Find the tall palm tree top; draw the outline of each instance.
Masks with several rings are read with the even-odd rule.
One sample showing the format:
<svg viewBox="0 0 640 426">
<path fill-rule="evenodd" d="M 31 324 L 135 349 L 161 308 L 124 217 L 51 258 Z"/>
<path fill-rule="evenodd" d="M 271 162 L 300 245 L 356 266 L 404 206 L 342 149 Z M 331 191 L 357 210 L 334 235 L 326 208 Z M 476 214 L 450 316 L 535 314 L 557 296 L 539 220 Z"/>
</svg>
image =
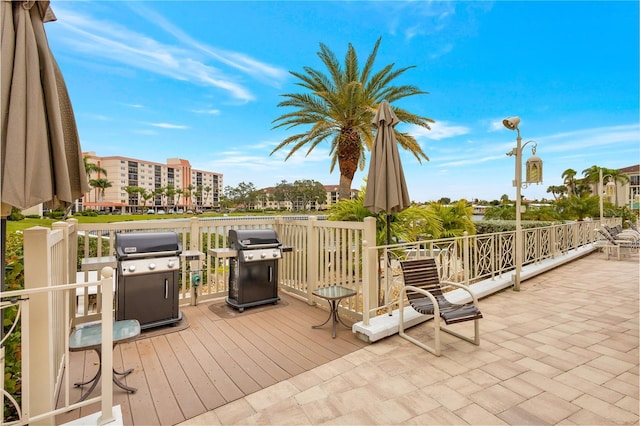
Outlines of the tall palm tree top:
<svg viewBox="0 0 640 426">
<path fill-rule="evenodd" d="M 290 107 L 295 109 L 273 120 L 274 128 L 290 129 L 304 125 L 305 131 L 288 137 L 277 146 L 271 154 L 285 147 L 290 147 L 286 160 L 303 147 L 307 147 L 306 156 L 323 141 L 331 142 L 331 172 L 338 163 L 340 171 L 340 198 L 348 197 L 353 176 L 358 167 L 363 170 L 365 163 L 365 150 L 372 147 L 374 137 L 371 123 L 379 103 L 385 100 L 390 104 L 405 97 L 429 93 L 410 85 L 392 86 L 393 81 L 414 66 L 395 69 L 393 62 L 375 73 L 373 69 L 381 38 L 378 38 L 362 69 L 354 47 L 350 42 L 342 65 L 327 46 L 321 43 L 318 56 L 326 68 L 327 74 L 310 67 L 304 67 L 302 72 L 289 71 L 298 80 L 297 85 L 305 89 L 305 93 L 288 93 L 282 95 L 285 99 L 279 103 L 278 107 Z M 400 146 L 410 151 L 420 161 L 429 159 L 413 136 L 396 130 L 396 138 Z M 400 121 L 429 129 L 429 123 L 434 123 L 432 119 L 413 114 L 396 106 L 391 106 Z"/>
</svg>

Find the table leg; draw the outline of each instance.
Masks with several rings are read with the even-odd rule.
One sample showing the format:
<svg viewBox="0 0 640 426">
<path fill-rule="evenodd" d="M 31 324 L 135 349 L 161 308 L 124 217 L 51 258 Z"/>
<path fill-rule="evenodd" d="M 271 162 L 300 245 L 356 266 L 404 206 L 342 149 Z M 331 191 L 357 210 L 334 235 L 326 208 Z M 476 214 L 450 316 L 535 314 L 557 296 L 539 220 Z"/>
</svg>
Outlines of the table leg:
<svg viewBox="0 0 640 426">
<path fill-rule="evenodd" d="M 97 354 L 99 363 L 97 364 L 99 365 L 98 370 L 92 379 L 88 380 L 89 381 L 76 383 L 75 382 L 74 386 L 81 387 L 87 384 L 92 383 L 90 387 L 81 397 L 78 402 L 82 402 L 92 393 L 96 386 L 101 376 L 101 353 L 99 349 L 94 349 Z"/>
<path fill-rule="evenodd" d="M 323 326 L 332 320 L 332 337 L 335 338 L 336 336 L 336 322 L 338 321 L 344 324 L 341 320 L 338 315 L 337 304 L 338 300 L 327 300 L 330 308 L 330 312 L 328 318 L 323 323 L 318 325 L 312 326 L 312 328 L 319 328 Z"/>
<path fill-rule="evenodd" d="M 94 349 L 98 356 L 99 366 L 98 370 L 92 379 L 85 382 L 80 382 L 74 383 L 74 387 L 81 387 L 90 383 L 92 383 L 90 387 L 81 397 L 78 402 L 82 402 L 92 393 L 96 386 L 101 376 L 101 351 L 98 349 Z M 136 393 L 137 389 L 126 385 L 120 381 L 117 377 L 117 375 L 126 376 L 133 372 L 133 368 L 120 372 L 113 369 L 113 376 L 112 374 L 113 381 L 117 386 L 126 391 L 132 393 Z"/>
</svg>

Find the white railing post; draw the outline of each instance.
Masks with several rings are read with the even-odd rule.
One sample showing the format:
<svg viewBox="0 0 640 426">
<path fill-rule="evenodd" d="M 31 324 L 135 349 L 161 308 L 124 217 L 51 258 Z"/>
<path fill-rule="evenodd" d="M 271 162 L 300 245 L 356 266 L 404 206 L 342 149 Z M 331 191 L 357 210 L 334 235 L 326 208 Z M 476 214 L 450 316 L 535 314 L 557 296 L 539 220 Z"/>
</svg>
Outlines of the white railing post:
<svg viewBox="0 0 640 426">
<path fill-rule="evenodd" d="M 98 420 L 98 425 L 103 425 L 112 422 L 114 418 L 112 406 L 113 406 L 113 381 L 111 380 L 113 368 L 113 311 L 107 307 L 112 304 L 113 298 L 113 269 L 110 267 L 104 267 L 101 271 L 101 287 L 103 306 L 101 318 L 102 322 L 102 339 L 101 352 L 102 356 L 101 363 L 101 414 Z"/>
<path fill-rule="evenodd" d="M 464 284 L 468 286 L 470 278 L 470 267 L 471 263 L 470 258 L 470 246 L 469 241 L 470 237 L 467 231 L 463 231 L 463 266 L 464 270 L 463 274 L 464 278 Z"/>
<path fill-rule="evenodd" d="M 307 264 L 307 286 L 306 290 L 308 303 L 312 305 L 313 301 L 312 292 L 317 288 L 319 255 L 318 227 L 317 226 L 318 222 L 316 216 L 310 216 L 307 221 L 307 248 L 306 246 L 307 258 L 306 260 Z"/>
<path fill-rule="evenodd" d="M 51 294 L 47 293 L 34 295 L 30 297 L 31 308 L 29 322 L 40 326 L 31 328 L 28 346 L 30 372 L 29 377 L 29 395 L 30 417 L 53 410 L 54 406 L 54 372 L 51 333 L 52 315 L 50 309 Z M 51 259 L 49 245 L 50 229 L 38 226 L 24 230 L 24 277 L 25 289 L 51 286 Z M 42 421 L 31 424 L 45 424 L 49 422 Z"/>
<path fill-rule="evenodd" d="M 68 244 L 67 242 L 68 252 L 69 278 L 67 282 L 70 283 L 76 283 L 77 279 L 78 251 L 78 220 L 72 218 L 66 220 L 69 225 L 69 231 L 67 232 Z"/>
<path fill-rule="evenodd" d="M 366 327 L 369 325 L 371 305 L 377 307 L 379 296 L 377 293 L 378 283 L 377 273 L 378 267 L 378 258 L 376 246 L 376 219 L 372 217 L 368 217 L 364 219 L 365 226 L 363 232 L 363 283 L 362 287 L 363 297 L 363 323 Z"/>
</svg>

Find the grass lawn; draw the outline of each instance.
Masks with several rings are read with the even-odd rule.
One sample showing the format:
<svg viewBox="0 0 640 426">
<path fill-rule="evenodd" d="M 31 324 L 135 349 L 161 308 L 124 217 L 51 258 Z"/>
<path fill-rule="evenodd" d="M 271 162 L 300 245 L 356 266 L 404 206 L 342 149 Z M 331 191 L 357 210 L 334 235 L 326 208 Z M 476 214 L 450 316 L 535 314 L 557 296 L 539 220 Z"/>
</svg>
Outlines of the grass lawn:
<svg viewBox="0 0 640 426">
<path fill-rule="evenodd" d="M 104 223 L 121 222 L 143 220 L 159 220 L 166 219 L 189 218 L 194 216 L 191 214 L 166 214 L 162 215 L 148 214 L 128 214 L 124 215 L 109 215 L 87 216 L 72 216 L 81 223 Z M 59 220 L 44 218 L 38 219 L 26 218 L 19 221 L 7 221 L 7 234 L 9 234 L 36 226 L 41 226 L 51 228 L 51 224 Z M 267 212 L 263 213 L 259 211 L 254 212 L 230 213 L 227 216 L 241 216 L 268 215 L 270 216 L 282 214 L 291 214 L 291 212 Z M 224 214 L 214 213 L 205 213 L 196 217 L 222 217 Z M 314 212 L 313 214 L 318 214 L 318 212 Z"/>
</svg>

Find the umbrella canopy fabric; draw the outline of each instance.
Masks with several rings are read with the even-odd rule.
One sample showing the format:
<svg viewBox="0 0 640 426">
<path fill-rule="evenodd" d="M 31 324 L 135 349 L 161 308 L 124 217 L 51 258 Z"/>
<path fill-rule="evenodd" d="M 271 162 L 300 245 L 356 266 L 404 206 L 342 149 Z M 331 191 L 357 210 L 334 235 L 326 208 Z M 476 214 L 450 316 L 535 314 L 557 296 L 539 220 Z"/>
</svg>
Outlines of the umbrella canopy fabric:
<svg viewBox="0 0 640 426">
<path fill-rule="evenodd" d="M 6 216 L 11 205 L 23 209 L 42 203 L 52 208 L 68 206 L 89 190 L 75 119 L 67 89 L 60 70 L 50 50 L 43 23 L 56 20 L 48 1 L 14 1 L 2 0 L 1 55 L 1 109 L 2 113 L 1 144 L 1 187 L 2 217 Z"/>
<path fill-rule="evenodd" d="M 377 130 L 373 146 L 368 174 L 364 206 L 375 213 L 384 211 L 388 214 L 400 212 L 410 206 L 410 200 L 403 170 L 399 155 L 394 127 L 400 122 L 389 105 L 386 101 L 380 103 L 372 124 Z"/>
</svg>

